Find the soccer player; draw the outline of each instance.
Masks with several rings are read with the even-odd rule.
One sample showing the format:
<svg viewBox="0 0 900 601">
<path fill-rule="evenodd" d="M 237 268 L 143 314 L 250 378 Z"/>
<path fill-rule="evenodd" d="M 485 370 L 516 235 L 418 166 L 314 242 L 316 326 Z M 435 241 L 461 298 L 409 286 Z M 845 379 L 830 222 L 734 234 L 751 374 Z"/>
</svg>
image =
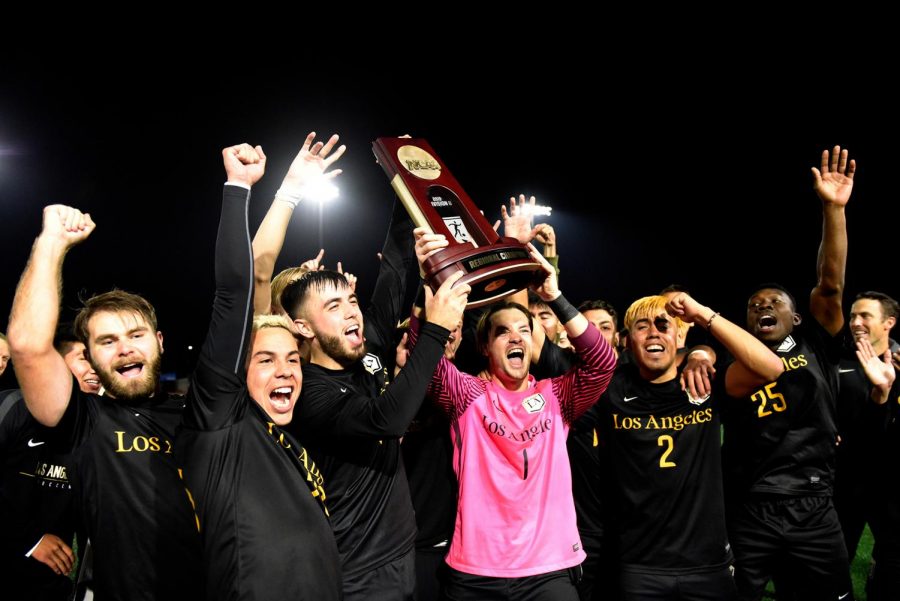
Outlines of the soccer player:
<svg viewBox="0 0 900 601">
<path fill-rule="evenodd" d="M 810 295 L 810 309 L 813 319 L 803 321 L 793 295 L 777 284 L 762 285 L 753 292 L 747 303 L 747 329 L 777 354 L 786 368 L 781 376 L 726 405 L 723 457 L 730 540 L 735 553 L 735 580 L 742 600 L 759 600 L 774 570 L 790 564 L 792 585 L 805 599 L 852 599 L 847 552 L 832 499 L 837 434 L 836 413 L 840 343 L 837 336 L 843 326 L 842 301 L 847 251 L 845 207 L 852 191 L 855 161 L 848 160 L 848 152 L 836 146 L 831 154 L 823 150 L 820 168 L 813 168 L 815 189 L 822 203 L 823 229 L 817 264 L 817 282 Z"/>
<path fill-rule="evenodd" d="M 338 551 L 327 515 L 327 483 L 309 453 L 282 428 L 291 421 L 302 384 L 299 347 L 288 320 L 281 316 L 261 315 L 253 319 L 254 269 L 246 216 L 251 187 L 264 175 L 265 156 L 261 148 L 244 144 L 225 148 L 222 153 L 227 176 L 215 253 L 216 292 L 210 325 L 187 396 L 184 425 L 176 441 L 177 455 L 196 509 L 199 530 L 203 538 L 203 564 L 206 598 L 261 600 L 279 596 L 301 600 L 340 600 L 342 586 Z M 308 143 L 290 166 L 288 179 L 309 153 Z M 268 286 L 256 292 L 268 295 Z"/>
<path fill-rule="evenodd" d="M 725 600 L 737 598 L 731 571 L 732 558 L 726 530 L 722 483 L 719 414 L 724 392 L 737 397 L 778 376 L 784 369 L 778 357 L 741 328 L 682 292 L 671 297 L 651 296 L 634 301 L 624 318 L 632 361 L 619 367 L 607 391 L 587 415 L 599 417 L 601 438 L 607 446 L 614 483 L 612 521 L 615 525 L 623 600 Z M 678 351 L 683 323 L 700 324 L 726 347 L 736 359 L 720 376 L 713 394 L 694 398 L 679 379 Z"/>
<path fill-rule="evenodd" d="M 61 448 L 72 453 L 73 488 L 94 552 L 94 589 L 98 598 L 140 600 L 195 600 L 201 596 L 199 572 L 200 543 L 190 505 L 174 459 L 173 444 L 176 427 L 181 423 L 184 400 L 158 392 L 163 338 L 152 305 L 140 296 L 116 290 L 91 297 L 76 317 L 75 329 L 105 390 L 104 397 L 79 391 L 63 358 L 52 345 L 58 317 L 63 259 L 71 248 L 86 239 L 96 227 L 90 215 L 59 204 L 44 208 L 42 230 L 34 245 L 14 299 L 8 333 L 16 374 L 30 413 L 43 425 L 56 428 Z"/>
<path fill-rule="evenodd" d="M 594 402 L 607 385 L 616 361 L 612 350 L 596 329 L 563 297 L 558 289 L 555 270 L 532 248 L 532 256 L 543 264 L 547 276 L 536 292 L 552 308 L 566 328 L 582 362 L 563 376 L 537 381 L 529 375 L 532 347 L 533 318 L 526 307 L 503 301 L 490 306 L 482 318 L 477 332 L 478 346 L 488 359 L 490 381 L 461 373 L 446 358 L 441 360 L 432 378 L 428 393 L 450 418 L 454 445 L 454 466 L 460 484 L 455 531 L 447 559 L 450 568 L 444 591 L 445 599 L 534 599 L 577 600 L 575 587 L 585 555 L 579 539 L 571 490 L 571 476 L 565 443 L 570 425 Z M 420 263 L 444 242 L 443 237 L 418 229 L 416 250 Z M 410 336 L 415 339 L 419 321 L 413 318 Z"/>
<path fill-rule="evenodd" d="M 451 278 L 432 298 L 433 311 L 422 331 L 422 343 L 414 349 L 396 378 L 390 379 L 396 351 L 395 328 L 412 303 L 405 307 L 406 291 L 419 281 L 412 241 L 412 223 L 398 201 L 373 294 L 364 318 L 355 293 L 343 275 L 329 270 L 309 272 L 287 286 L 281 296 L 281 304 L 294 321 L 294 326 L 310 347 L 310 363 L 303 366 L 303 389 L 289 429 L 313 456 L 328 485 L 329 509 L 341 557 L 345 600 L 411 600 L 415 586 L 414 544 L 416 535 L 415 520 L 400 450 L 400 440 L 424 399 L 429 378 L 443 352 L 451 330 L 461 321 L 469 286 L 450 287 L 458 278 Z"/>
<path fill-rule="evenodd" d="M 858 543 L 866 523 L 871 521 L 876 502 L 871 485 L 881 478 L 882 466 L 871 458 L 877 454 L 879 437 L 870 435 L 869 426 L 871 420 L 868 414 L 879 409 L 873 406 L 871 398 L 872 384 L 863 365 L 854 352 L 842 357 L 839 368 L 840 388 L 838 399 L 838 424 L 841 440 L 837 453 L 834 500 L 850 561 L 855 556 Z M 876 356 L 881 357 L 888 351 L 896 351 L 900 349 L 889 337 L 900 313 L 897 302 L 889 296 L 879 292 L 870 291 L 858 294 L 851 307 L 848 323 L 855 347 L 857 342 L 867 340 Z"/>
</svg>

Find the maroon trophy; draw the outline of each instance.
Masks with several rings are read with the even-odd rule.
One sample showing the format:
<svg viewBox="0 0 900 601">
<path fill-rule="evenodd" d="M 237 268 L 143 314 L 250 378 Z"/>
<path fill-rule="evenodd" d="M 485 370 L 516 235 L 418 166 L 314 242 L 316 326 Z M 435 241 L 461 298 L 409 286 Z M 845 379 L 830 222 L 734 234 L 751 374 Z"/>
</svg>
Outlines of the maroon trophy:
<svg viewBox="0 0 900 601">
<path fill-rule="evenodd" d="M 481 307 L 521 290 L 544 275 L 542 265 L 531 257 L 527 247 L 513 238 L 500 236 L 491 226 L 434 151 L 424 139 L 382 137 L 372 144 L 377 159 L 389 178 L 394 189 L 416 226 L 425 228 L 434 233 L 445 235 L 450 245 L 428 257 L 424 265 L 426 283 L 435 291 L 451 274 L 461 270 L 466 274 L 458 281 L 471 286 L 467 308 Z"/>
</svg>

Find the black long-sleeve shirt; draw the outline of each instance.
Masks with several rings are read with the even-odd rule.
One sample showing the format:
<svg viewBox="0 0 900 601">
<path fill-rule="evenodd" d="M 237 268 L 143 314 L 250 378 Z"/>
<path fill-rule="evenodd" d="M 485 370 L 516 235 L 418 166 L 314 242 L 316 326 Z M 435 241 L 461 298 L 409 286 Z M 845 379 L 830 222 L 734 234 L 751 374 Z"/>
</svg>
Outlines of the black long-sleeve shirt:
<svg viewBox="0 0 900 601">
<path fill-rule="evenodd" d="M 215 254 L 216 292 L 210 326 L 187 397 L 183 429 L 179 434 L 176 445 L 187 486 L 194 501 L 203 544 L 203 568 L 208 600 L 257 600 L 278 598 L 323 601 L 341 599 L 341 577 L 336 544 L 326 514 L 328 481 L 323 481 L 314 462 L 299 443 L 273 423 L 262 408 L 250 397 L 245 383 L 244 360 L 250 341 L 253 298 L 253 261 L 247 221 L 248 190 L 226 185 Z"/>
<path fill-rule="evenodd" d="M 289 430 L 294 432 L 316 459 L 328 485 L 329 507 L 341 557 L 345 581 L 351 583 L 369 571 L 405 555 L 412 550 L 416 532 L 414 515 L 400 451 L 399 437 L 403 435 L 422 402 L 430 376 L 442 354 L 449 331 L 431 323 L 422 329 L 422 340 L 396 379 L 388 385 L 395 355 L 394 332 L 397 322 L 410 311 L 404 300 L 412 296 L 410 289 L 418 280 L 417 272 L 409 268 L 415 263 L 411 222 L 401 206 L 396 205 L 373 296 L 365 313 L 364 326 L 367 355 L 347 369 L 333 370 L 316 365 L 306 365 L 303 369 L 303 390 Z"/>
</svg>

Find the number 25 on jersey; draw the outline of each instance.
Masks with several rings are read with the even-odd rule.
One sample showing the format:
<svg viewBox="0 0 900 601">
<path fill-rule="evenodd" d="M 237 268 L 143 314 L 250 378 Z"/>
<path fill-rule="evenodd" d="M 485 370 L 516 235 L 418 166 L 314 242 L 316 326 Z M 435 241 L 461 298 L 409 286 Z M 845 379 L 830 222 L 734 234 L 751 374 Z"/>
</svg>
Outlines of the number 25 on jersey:
<svg viewBox="0 0 900 601">
<path fill-rule="evenodd" d="M 751 395 L 751 401 L 760 403 L 757 409 L 758 418 L 763 418 L 773 414 L 773 412 L 783 412 L 787 407 L 786 401 L 783 395 L 779 392 L 774 391 L 777 382 L 772 382 Z"/>
</svg>

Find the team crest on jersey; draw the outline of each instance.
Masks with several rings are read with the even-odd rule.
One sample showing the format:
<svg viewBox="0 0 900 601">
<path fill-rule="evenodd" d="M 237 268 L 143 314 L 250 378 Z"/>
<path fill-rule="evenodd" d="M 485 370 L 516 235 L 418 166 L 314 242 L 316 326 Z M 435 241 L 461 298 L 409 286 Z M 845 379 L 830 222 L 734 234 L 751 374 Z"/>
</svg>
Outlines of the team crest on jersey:
<svg viewBox="0 0 900 601">
<path fill-rule="evenodd" d="M 538 393 L 525 398 L 522 402 L 522 406 L 527 412 L 531 414 L 540 412 L 545 407 L 545 400 L 542 394 Z"/>
<path fill-rule="evenodd" d="M 382 366 L 379 358 L 375 355 L 368 353 L 362 360 L 363 367 L 371 374 L 375 375 L 378 371 L 382 370 Z"/>
<path fill-rule="evenodd" d="M 790 351 L 796 347 L 796 343 L 790 334 L 783 341 L 777 349 L 776 352 L 785 353 Z"/>
</svg>

